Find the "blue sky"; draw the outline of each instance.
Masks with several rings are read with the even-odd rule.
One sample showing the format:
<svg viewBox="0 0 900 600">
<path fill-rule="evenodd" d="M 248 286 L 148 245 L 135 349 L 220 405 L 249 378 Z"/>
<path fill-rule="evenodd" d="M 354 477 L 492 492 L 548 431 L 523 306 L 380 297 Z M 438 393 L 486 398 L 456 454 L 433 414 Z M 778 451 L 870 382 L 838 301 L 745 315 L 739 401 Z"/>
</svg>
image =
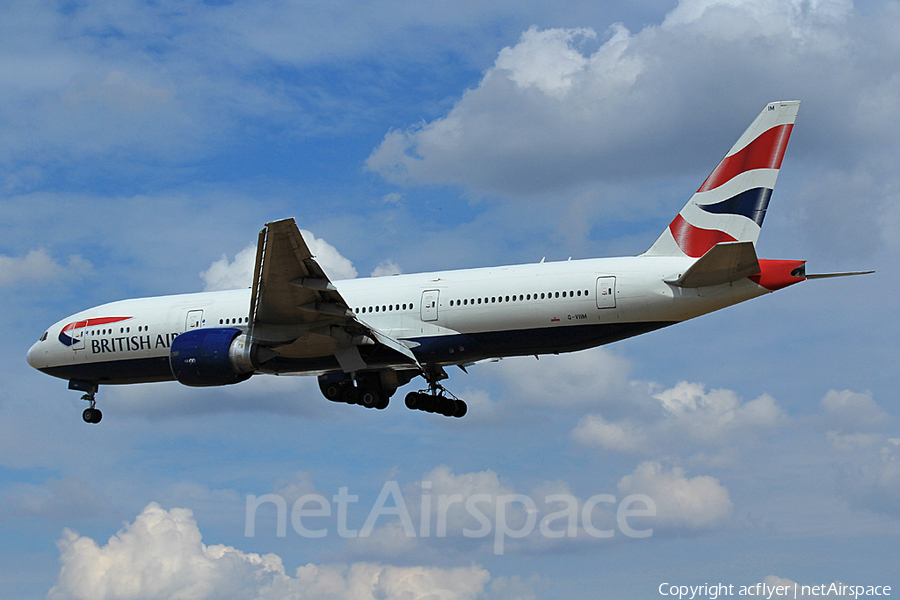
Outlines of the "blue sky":
<svg viewBox="0 0 900 600">
<path fill-rule="evenodd" d="M 895 586 L 900 514 L 900 412 L 897 391 L 900 87 L 900 9 L 895 2 L 686 0 L 599 5 L 592 2 L 360 3 L 248 2 L 28 2 L 0 9 L 0 294 L 3 333 L 0 446 L 0 595 L 11 598 L 477 598 L 655 598 L 660 584 L 844 583 Z M 80 394 L 26 366 L 24 353 L 50 323 L 83 308 L 114 300 L 243 284 L 256 233 L 266 221 L 293 215 L 334 277 L 641 253 L 649 246 L 767 101 L 803 100 L 758 249 L 762 257 L 807 259 L 809 271 L 876 269 L 869 277 L 808 282 L 704 318 L 600 349 L 565 356 L 507 360 L 452 372 L 448 388 L 469 401 L 469 415 L 459 421 L 405 410 L 399 396 L 385 412 L 327 403 L 311 378 L 258 378 L 224 389 L 188 389 L 174 383 L 100 389 L 101 426 L 82 424 Z M 447 513 L 447 536 L 405 536 L 398 517 L 382 516 L 368 538 L 341 538 L 334 517 L 308 521 L 329 531 L 325 538 L 304 538 L 292 526 L 279 538 L 272 506 L 259 509 L 254 536 L 245 535 L 247 497 L 276 494 L 290 504 L 307 493 L 331 499 L 344 487 L 360 500 L 349 507 L 348 524 L 357 530 L 390 484 L 400 490 L 415 523 L 436 526 L 438 495 L 528 496 L 542 516 L 558 508 L 539 504 L 550 494 L 568 494 L 582 505 L 596 495 L 648 494 L 658 508 L 649 538 L 548 537 L 537 530 L 494 553 L 494 537 L 466 538 L 472 524 L 458 506 Z M 614 524 L 616 514 L 601 504 L 596 523 Z M 528 517 L 516 504 L 507 515 L 513 525 Z"/>
</svg>

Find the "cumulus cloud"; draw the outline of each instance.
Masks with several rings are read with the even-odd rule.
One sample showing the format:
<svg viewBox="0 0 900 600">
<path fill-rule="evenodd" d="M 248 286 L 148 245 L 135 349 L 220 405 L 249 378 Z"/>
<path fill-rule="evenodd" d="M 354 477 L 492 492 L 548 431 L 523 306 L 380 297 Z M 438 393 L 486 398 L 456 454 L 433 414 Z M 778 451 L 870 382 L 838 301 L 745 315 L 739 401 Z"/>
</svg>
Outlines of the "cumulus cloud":
<svg viewBox="0 0 900 600">
<path fill-rule="evenodd" d="M 660 410 L 643 417 L 635 416 L 613 421 L 600 414 L 588 414 L 581 418 L 571 434 L 573 439 L 583 445 L 592 446 L 611 451 L 648 454 L 657 451 L 676 451 L 680 449 L 721 448 L 733 443 L 737 435 L 748 438 L 773 430 L 787 421 L 786 415 L 772 397 L 766 394 L 744 403 L 734 391 L 722 389 L 706 390 L 704 384 L 681 381 L 672 388 L 657 390 L 651 397 L 658 403 Z"/>
<path fill-rule="evenodd" d="M 43 248 L 29 251 L 24 257 L 15 257 L 0 255 L 0 288 L 14 286 L 26 282 L 48 282 L 61 277 L 68 277 L 83 274 L 91 270 L 92 266 L 79 255 L 69 256 L 68 265 L 64 266 L 60 264 Z"/>
<path fill-rule="evenodd" d="M 894 164 L 900 111 L 895 100 L 900 93 L 900 47 L 893 32 L 900 26 L 900 12 L 887 8 L 871 18 L 859 15 L 849 0 L 756 2 L 747 0 L 681 0 L 662 22 L 633 32 L 619 24 L 602 33 L 588 28 L 528 29 L 515 44 L 501 50 L 476 87 L 467 90 L 449 111 L 437 119 L 389 131 L 367 160 L 367 168 L 391 182 L 403 185 L 459 184 L 474 192 L 514 199 L 559 197 L 564 191 L 579 195 L 590 189 L 593 204 L 604 214 L 633 219 L 647 216 L 647 200 L 621 203 L 622 193 L 601 193 L 626 177 L 638 177 L 643 183 L 692 170 L 710 169 L 767 101 L 795 99 L 806 100 L 790 154 L 837 172 L 835 180 L 869 182 L 868 186 L 851 190 L 855 202 L 882 205 L 884 216 L 876 223 L 868 210 L 847 219 L 845 210 L 831 210 L 844 196 L 803 190 L 798 196 L 813 227 L 830 243 L 866 231 L 881 231 L 884 243 L 896 244 L 885 223 L 896 222 L 896 174 L 880 165 Z M 812 189 L 822 177 L 810 177 Z"/>
<path fill-rule="evenodd" d="M 683 529 L 694 529 L 713 528 L 723 523 L 732 513 L 733 505 L 727 489 L 715 477 L 705 476 L 686 477 L 684 470 L 676 467 L 667 471 L 659 462 L 644 462 L 639 465 L 633 473 L 622 478 L 617 487 L 622 494 L 645 494 L 655 501 L 657 512 L 653 522 L 662 528 Z"/>
<path fill-rule="evenodd" d="M 727 491 L 716 478 L 705 476 L 687 477 L 679 467 L 667 470 L 658 462 L 644 462 L 618 482 L 617 489 L 597 489 L 588 497 L 577 496 L 566 481 L 560 479 L 541 482 L 529 490 L 520 490 L 490 470 L 457 474 L 445 464 L 423 474 L 422 480 L 381 495 L 393 498 L 385 504 L 392 511 L 379 514 L 360 530 L 360 537 L 350 540 L 349 546 L 356 555 L 380 559 L 413 556 L 443 555 L 449 552 L 540 553 L 567 548 L 585 548 L 601 543 L 619 543 L 631 538 L 651 537 L 656 529 L 682 534 L 710 529 L 721 525 L 731 513 L 732 504 Z M 631 510 L 641 513 L 623 517 Z"/>
<path fill-rule="evenodd" d="M 629 453 L 645 452 L 649 445 L 649 440 L 643 428 L 629 422 L 608 422 L 602 415 L 594 414 L 583 417 L 572 432 L 573 439 L 585 446 L 595 446 L 605 450 Z"/>
<path fill-rule="evenodd" d="M 258 555 L 222 545 L 206 545 L 190 510 L 178 508 L 167 510 L 152 502 L 138 516 L 103 545 L 67 529 L 59 543 L 61 566 L 58 580 L 47 596 L 52 599 L 77 598 L 104 600 L 183 598 L 197 600 L 216 598 L 275 600 L 304 597 L 338 600 L 412 600 L 438 597 L 449 600 L 483 597 L 491 575 L 479 566 L 453 568 L 423 567 L 400 567 L 371 563 L 308 565 L 299 567 L 293 576 L 287 574 L 280 558 L 274 554 Z"/>
<path fill-rule="evenodd" d="M 403 273 L 398 264 L 392 260 L 388 260 L 381 261 L 372 272 L 370 276 L 375 277 L 389 276 Z"/>
<path fill-rule="evenodd" d="M 624 404 L 643 404 L 646 397 L 628 378 L 631 368 L 631 362 L 603 347 L 590 350 L 562 355 L 545 355 L 536 360 L 530 356 L 505 360 L 491 367 L 493 373 L 504 382 L 510 403 L 517 405 L 549 406 L 561 410 L 582 410 L 587 407 L 603 406 L 610 408 Z"/>
<path fill-rule="evenodd" d="M 838 473 L 837 482 L 839 494 L 855 507 L 889 515 L 900 516 L 900 437 L 882 437 L 866 447 L 849 450 L 843 447 L 841 454 L 836 457 L 838 464 Z"/>
<path fill-rule="evenodd" d="M 871 392 L 857 393 L 847 390 L 830 390 L 821 401 L 822 423 L 826 429 L 825 435 L 834 453 L 837 487 L 840 496 L 856 508 L 891 515 L 900 515 L 900 435 L 896 427 L 896 419 L 881 408 L 872 396 Z"/>
<path fill-rule="evenodd" d="M 248 288 L 252 285 L 256 254 L 256 246 L 254 243 L 236 254 L 233 261 L 229 261 L 228 257 L 223 254 L 221 259 L 212 263 L 206 271 L 201 272 L 200 276 L 204 283 L 204 291 L 212 291 Z"/>
<path fill-rule="evenodd" d="M 873 398 L 871 392 L 857 393 L 847 390 L 840 391 L 830 390 L 820 402 L 825 416 L 826 424 L 843 432 L 856 432 L 871 431 L 890 423 L 892 419 L 889 414 L 880 408 Z"/>
<path fill-rule="evenodd" d="M 204 291 L 211 291 L 244 288 L 251 287 L 255 265 L 256 253 L 256 245 L 252 244 L 236 254 L 233 261 L 229 261 L 228 257 L 224 255 L 200 275 L 205 284 Z M 337 249 L 323 239 L 317 238 L 310 232 L 306 230 L 300 230 L 312 254 L 331 280 L 352 279 L 358 275 L 350 260 L 341 255 Z"/>
</svg>

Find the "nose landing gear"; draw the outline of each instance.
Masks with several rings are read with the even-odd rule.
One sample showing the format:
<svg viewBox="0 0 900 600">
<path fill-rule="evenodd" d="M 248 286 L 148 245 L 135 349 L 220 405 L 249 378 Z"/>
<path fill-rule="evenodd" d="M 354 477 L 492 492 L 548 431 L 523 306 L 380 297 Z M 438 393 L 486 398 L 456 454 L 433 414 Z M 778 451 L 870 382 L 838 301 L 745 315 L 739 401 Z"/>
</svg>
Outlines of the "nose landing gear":
<svg viewBox="0 0 900 600">
<path fill-rule="evenodd" d="M 84 422 L 92 424 L 96 424 L 100 422 L 102 418 L 102 412 L 96 408 L 96 400 L 95 396 L 99 387 L 97 383 L 77 380 L 69 380 L 69 389 L 86 392 L 81 399 L 85 401 L 89 402 L 89 407 L 84 410 L 82 414 Z"/>
</svg>

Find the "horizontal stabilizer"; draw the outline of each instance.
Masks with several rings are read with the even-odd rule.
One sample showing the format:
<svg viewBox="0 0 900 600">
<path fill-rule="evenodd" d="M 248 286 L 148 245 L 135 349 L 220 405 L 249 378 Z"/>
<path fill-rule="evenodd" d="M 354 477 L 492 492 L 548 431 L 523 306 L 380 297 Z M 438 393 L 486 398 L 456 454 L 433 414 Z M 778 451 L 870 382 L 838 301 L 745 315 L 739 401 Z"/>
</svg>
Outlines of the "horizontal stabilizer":
<svg viewBox="0 0 900 600">
<path fill-rule="evenodd" d="M 721 242 L 712 247 L 689 268 L 686 272 L 676 279 L 665 281 L 672 285 L 688 288 L 693 288 L 717 285 L 727 283 L 760 273 L 761 269 L 758 261 L 753 242 L 749 241 L 741 242 Z"/>
</svg>

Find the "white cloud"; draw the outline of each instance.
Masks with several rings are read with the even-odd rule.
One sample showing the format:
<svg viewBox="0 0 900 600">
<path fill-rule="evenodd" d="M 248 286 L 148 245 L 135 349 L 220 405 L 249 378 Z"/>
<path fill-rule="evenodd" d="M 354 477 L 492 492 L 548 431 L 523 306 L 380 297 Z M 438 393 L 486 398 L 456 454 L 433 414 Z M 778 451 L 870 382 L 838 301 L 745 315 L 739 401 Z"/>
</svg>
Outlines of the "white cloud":
<svg viewBox="0 0 900 600">
<path fill-rule="evenodd" d="M 477 532 L 482 526 L 471 508 L 465 507 L 467 499 L 482 495 L 486 500 L 477 504 L 477 509 L 494 527 L 498 497 L 517 493 L 512 487 L 503 483 L 495 471 L 488 469 L 484 471 L 456 474 L 446 465 L 441 465 L 422 475 L 421 481 L 406 485 L 402 492 L 417 538 L 409 538 L 401 528 L 399 519 L 393 519 L 377 526 L 367 537 L 355 540 L 350 546 L 358 553 L 371 556 L 390 557 L 421 549 L 421 544 L 434 544 L 445 547 L 448 539 L 453 543 L 461 543 L 467 547 L 482 545 L 490 546 L 493 540 L 488 536 L 473 540 L 462 541 L 464 529 Z M 521 525 L 525 517 L 523 506 L 511 504 L 506 511 L 510 523 Z M 441 503 L 454 498 L 462 500 L 457 502 Z"/>
<path fill-rule="evenodd" d="M 311 252 L 330 279 L 334 280 L 351 279 L 357 277 L 357 272 L 350 260 L 342 256 L 336 248 L 328 243 L 323 239 L 317 238 L 310 232 L 306 230 L 300 230 Z"/>
<path fill-rule="evenodd" d="M 389 131 L 367 160 L 367 168 L 400 185 L 458 184 L 473 192 L 519 200 L 530 198 L 553 203 L 552 219 L 563 219 L 585 194 L 594 213 L 630 220 L 646 218 L 649 205 L 645 190 L 657 177 L 669 184 L 675 173 L 698 172 L 698 184 L 767 101 L 783 99 L 805 100 L 790 155 L 823 165 L 841 181 L 855 179 L 879 183 L 852 190 L 853 202 L 868 207 L 846 218 L 845 196 L 802 191 L 797 194 L 812 222 L 803 224 L 820 245 L 854 248 L 857 232 L 876 232 L 870 245 L 897 244 L 889 224 L 897 221 L 895 172 L 881 166 L 895 163 L 900 111 L 895 100 L 900 92 L 900 47 L 894 41 L 900 14 L 889 8 L 870 18 L 859 15 L 850 1 L 681 0 L 662 23 L 632 32 L 618 24 L 605 33 L 585 28 L 528 29 L 515 44 L 501 50 L 477 86 L 468 90 L 441 118 Z M 644 186 L 640 192 L 613 188 L 627 177 L 638 177 Z M 818 178 L 808 177 L 803 186 L 816 187 Z M 853 239 L 846 247 L 834 240 Z"/>
<path fill-rule="evenodd" d="M 815 0 L 807 3 L 800 0 L 749 2 L 742 0 L 681 0 L 663 21 L 663 27 L 698 26 L 705 35 L 727 40 L 745 39 L 756 36 L 769 37 L 785 34 L 802 39 L 815 34 L 813 28 L 828 24 L 836 24 L 845 21 L 852 13 L 854 3 L 850 0 Z"/>
<path fill-rule="evenodd" d="M 765 429 L 777 426 L 785 416 L 772 397 L 766 394 L 744 404 L 732 390 L 716 389 L 706 392 L 704 384 L 681 381 L 674 387 L 654 394 L 654 398 L 658 399 L 671 417 L 694 439 L 722 443 L 727 441 L 729 435 L 738 429 Z"/>
<path fill-rule="evenodd" d="M 657 513 L 653 523 L 661 528 L 686 529 L 699 529 L 716 527 L 722 524 L 732 514 L 733 504 L 726 489 L 716 478 L 708 476 L 698 476 L 688 479 L 683 470 L 677 467 L 667 471 L 659 462 L 644 462 L 639 465 L 633 473 L 622 478 L 617 486 L 621 494 L 646 494 L 656 503 Z"/>
<path fill-rule="evenodd" d="M 208 269 L 199 274 L 204 283 L 204 291 L 212 291 L 249 288 L 252 284 L 256 255 L 256 245 L 252 244 L 236 254 L 233 261 L 229 261 L 227 256 L 223 254 L 221 259 L 212 263 Z"/>
<path fill-rule="evenodd" d="M 848 390 L 830 390 L 820 401 L 821 416 L 810 421 L 822 429 L 831 451 L 834 464 L 837 492 L 852 508 L 895 516 L 900 513 L 900 437 L 897 437 L 896 419 L 880 407 L 873 397 L 871 392 L 859 393 Z"/>
<path fill-rule="evenodd" d="M 531 357 L 521 357 L 504 360 L 490 367 L 495 375 L 501 378 L 506 385 L 509 403 L 514 406 L 525 404 L 539 406 L 549 406 L 564 410 L 575 410 L 599 406 L 611 407 L 634 403 L 641 404 L 646 395 L 632 385 L 627 376 L 631 369 L 631 362 L 605 348 L 596 348 L 590 350 L 560 355 L 543 355 L 537 360 Z"/>
<path fill-rule="evenodd" d="M 199 273 L 205 284 L 204 290 L 209 291 L 246 288 L 251 287 L 256 257 L 256 245 L 252 244 L 236 254 L 232 262 L 224 254 L 220 260 L 214 262 L 206 271 Z M 300 230 L 302 235 L 308 246 L 310 251 L 325 272 L 331 280 L 352 279 L 358 275 L 350 260 L 341 255 L 339 251 L 323 239 L 317 238 L 310 232 L 306 230 Z"/>
<path fill-rule="evenodd" d="M 78 255 L 70 256 L 67 266 L 60 265 L 45 249 L 32 250 L 24 257 L 12 257 L 0 254 L 0 288 L 13 286 L 25 282 L 49 282 L 58 278 L 67 278 L 87 273 L 92 269 L 91 265 Z"/>
<path fill-rule="evenodd" d="M 756 435 L 773 430 L 787 421 L 787 417 L 772 397 L 766 394 L 747 402 L 742 402 L 734 391 L 721 389 L 706 391 L 704 384 L 681 381 L 672 388 L 659 390 L 651 396 L 658 403 L 661 410 L 612 421 L 599 414 L 584 415 L 570 434 L 580 444 L 619 452 L 648 454 L 659 451 L 665 452 L 729 447 L 740 440 L 753 440 Z"/>
<path fill-rule="evenodd" d="M 585 446 L 595 446 L 605 450 L 629 453 L 644 452 L 650 443 L 643 429 L 628 422 L 609 423 L 600 415 L 587 415 L 581 419 L 576 427 L 572 432 L 573 439 Z"/>
<path fill-rule="evenodd" d="M 191 510 L 176 508 L 166 510 L 152 502 L 135 518 L 101 547 L 92 539 L 66 529 L 59 543 L 61 566 L 58 580 L 48 594 L 48 598 L 141 600 L 180 598 L 187 600 L 256 598 L 260 600 L 277 600 L 304 597 L 339 600 L 412 600 L 438 597 L 447 600 L 462 600 L 482 597 L 491 578 L 486 570 L 478 566 L 447 568 L 416 566 L 402 567 L 369 563 L 320 565 L 310 564 L 299 567 L 293 577 L 287 574 L 280 558 L 273 554 L 262 555 L 244 552 L 229 546 L 204 544 Z"/>
<path fill-rule="evenodd" d="M 392 260 L 388 260 L 381 261 L 372 272 L 370 277 L 378 277 L 395 275 L 403 273 L 398 264 Z"/>
<path fill-rule="evenodd" d="M 827 424 L 845 433 L 870 431 L 890 423 L 892 419 L 889 414 L 882 410 L 875 401 L 870 392 L 860 394 L 847 390 L 840 391 L 830 390 L 822 399 L 821 404 Z"/>
</svg>

